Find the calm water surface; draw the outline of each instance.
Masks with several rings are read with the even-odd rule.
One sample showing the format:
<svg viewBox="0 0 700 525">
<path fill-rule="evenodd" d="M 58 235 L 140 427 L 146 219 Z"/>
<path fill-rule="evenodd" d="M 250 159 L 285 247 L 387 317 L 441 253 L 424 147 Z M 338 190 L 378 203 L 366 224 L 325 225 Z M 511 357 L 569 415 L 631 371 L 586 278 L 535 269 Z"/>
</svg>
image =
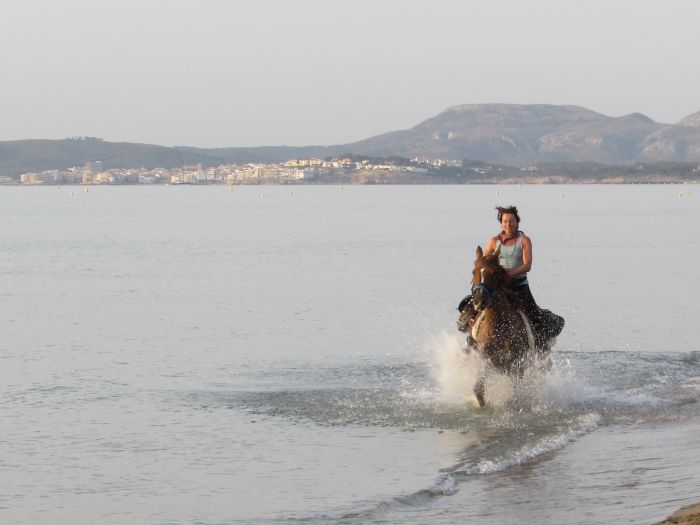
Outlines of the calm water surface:
<svg viewBox="0 0 700 525">
<path fill-rule="evenodd" d="M 700 348 L 697 323 L 700 192 L 697 186 L 647 186 L 236 187 L 128 187 L 0 188 L 0 523 L 138 523 L 505 523 L 516 520 L 551 523 L 652 522 L 700 498 Z M 530 285 L 539 304 L 567 318 L 549 373 L 531 372 L 520 382 L 490 376 L 490 408 L 478 411 L 470 391 L 478 363 L 461 354 L 455 307 L 467 290 L 475 248 L 497 232 L 494 205 L 517 204 L 535 249 Z"/>
</svg>

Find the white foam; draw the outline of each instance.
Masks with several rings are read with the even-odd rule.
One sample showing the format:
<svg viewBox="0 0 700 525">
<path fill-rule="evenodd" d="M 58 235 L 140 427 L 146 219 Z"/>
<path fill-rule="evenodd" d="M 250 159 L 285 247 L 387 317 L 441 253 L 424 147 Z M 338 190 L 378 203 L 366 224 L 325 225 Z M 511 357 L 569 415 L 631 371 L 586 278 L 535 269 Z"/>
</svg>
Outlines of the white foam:
<svg viewBox="0 0 700 525">
<path fill-rule="evenodd" d="M 458 492 L 457 483 L 455 479 L 452 475 L 448 474 L 432 489 L 436 494 L 445 495 L 452 495 Z"/>
<path fill-rule="evenodd" d="M 505 456 L 489 459 L 482 458 L 475 466 L 467 470 L 466 474 L 485 474 L 499 472 L 511 467 L 523 464 L 543 454 L 557 450 L 562 448 L 582 435 L 589 433 L 596 429 L 600 418 L 599 414 L 587 414 L 576 417 L 576 424 L 565 432 L 557 435 L 544 437 L 531 444 L 526 445 Z"/>
</svg>

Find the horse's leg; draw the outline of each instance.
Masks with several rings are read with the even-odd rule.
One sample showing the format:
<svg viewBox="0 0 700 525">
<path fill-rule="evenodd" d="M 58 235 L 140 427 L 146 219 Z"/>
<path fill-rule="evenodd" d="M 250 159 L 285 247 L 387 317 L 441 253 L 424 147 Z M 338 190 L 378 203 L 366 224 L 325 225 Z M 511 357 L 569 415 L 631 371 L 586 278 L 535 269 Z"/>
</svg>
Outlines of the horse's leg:
<svg viewBox="0 0 700 525">
<path fill-rule="evenodd" d="M 481 409 L 485 406 L 485 377 L 481 376 L 478 381 L 474 387 L 474 393 Z"/>
</svg>

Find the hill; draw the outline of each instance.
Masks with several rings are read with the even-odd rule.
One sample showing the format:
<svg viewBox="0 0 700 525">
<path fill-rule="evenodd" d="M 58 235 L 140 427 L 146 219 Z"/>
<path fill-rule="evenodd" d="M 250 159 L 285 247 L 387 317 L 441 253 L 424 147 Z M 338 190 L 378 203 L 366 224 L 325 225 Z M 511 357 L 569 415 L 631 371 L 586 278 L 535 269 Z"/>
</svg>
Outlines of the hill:
<svg viewBox="0 0 700 525">
<path fill-rule="evenodd" d="M 18 178 L 21 173 L 56 169 L 60 170 L 83 165 L 87 162 L 101 161 L 104 169 L 121 168 L 170 168 L 200 164 L 207 166 L 235 163 L 262 162 L 278 162 L 294 158 L 327 155 L 333 154 L 334 148 L 318 147 L 265 147 L 243 148 L 221 148 L 211 149 L 187 147 L 169 147 L 136 143 L 110 142 L 91 137 L 83 137 L 58 140 L 32 140 L 0 141 L 0 175 Z"/>
<path fill-rule="evenodd" d="M 675 125 L 660 124 L 638 113 L 616 118 L 607 116 L 576 106 L 485 104 L 452 107 L 408 130 L 390 132 L 346 146 L 347 151 L 372 155 L 424 156 L 449 159 L 469 159 L 518 166 L 532 165 L 544 162 L 593 162 L 605 164 L 628 164 L 636 162 L 689 162 L 700 161 L 700 112 L 685 118 Z"/>
</svg>

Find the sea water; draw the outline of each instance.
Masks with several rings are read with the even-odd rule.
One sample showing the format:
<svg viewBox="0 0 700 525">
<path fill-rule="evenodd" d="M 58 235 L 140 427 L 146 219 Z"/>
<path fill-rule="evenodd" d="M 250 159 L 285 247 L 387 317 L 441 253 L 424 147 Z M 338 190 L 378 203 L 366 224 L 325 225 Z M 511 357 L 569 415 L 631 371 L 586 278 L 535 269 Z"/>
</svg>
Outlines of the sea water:
<svg viewBox="0 0 700 525">
<path fill-rule="evenodd" d="M 698 329 L 700 191 L 696 185 L 616 186 L 328 186 L 92 187 L 88 193 L 73 187 L 0 188 L 0 522 L 22 524 L 221 523 L 548 523 L 653 522 L 700 498 L 700 349 Z M 538 304 L 567 318 L 547 371 L 532 369 L 518 382 L 492 373 L 487 379 L 488 407 L 478 410 L 471 389 L 483 362 L 460 351 L 465 340 L 456 329 L 456 306 L 468 290 L 475 249 L 499 231 L 494 206 L 512 204 L 521 209 L 521 227 L 534 241 L 530 285 Z"/>
</svg>

